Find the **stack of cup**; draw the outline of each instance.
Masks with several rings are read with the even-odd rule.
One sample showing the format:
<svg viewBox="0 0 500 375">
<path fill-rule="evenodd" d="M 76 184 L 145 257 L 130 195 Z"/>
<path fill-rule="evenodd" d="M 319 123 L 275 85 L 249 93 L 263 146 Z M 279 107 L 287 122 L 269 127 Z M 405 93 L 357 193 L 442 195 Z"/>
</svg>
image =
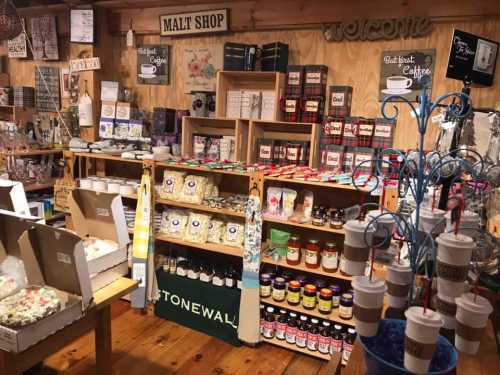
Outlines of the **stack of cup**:
<svg viewBox="0 0 500 375">
<path fill-rule="evenodd" d="M 438 292 L 437 299 L 437 309 L 443 318 L 445 329 L 455 329 L 455 317 L 456 309 L 455 298 L 461 296 L 464 292 L 466 280 L 474 244 L 473 238 L 460 234 L 456 235 L 452 233 L 443 233 L 436 240 L 438 244 L 437 259 L 437 288 Z"/>
<path fill-rule="evenodd" d="M 487 299 L 478 295 L 476 296 L 471 293 L 465 293 L 456 299 L 457 310 L 456 319 L 455 345 L 458 350 L 465 353 L 475 355 L 477 352 L 479 347 L 481 336 L 486 326 L 489 315 L 493 312 L 493 307 Z"/>
<path fill-rule="evenodd" d="M 408 295 L 412 281 L 412 271 L 408 262 L 400 261 L 394 261 L 391 265 L 387 267 L 387 291 L 389 298 L 389 307 L 397 309 L 401 309 L 405 307 L 408 299 Z"/>
<path fill-rule="evenodd" d="M 419 231 L 427 233 L 433 233 L 433 235 L 437 235 L 443 232 L 445 228 L 446 221 L 444 219 L 445 211 L 437 209 L 425 208 L 420 210 Z"/>
<path fill-rule="evenodd" d="M 405 310 L 405 315 L 407 319 L 405 334 L 405 342 L 404 365 L 407 370 L 413 373 L 420 374 L 427 374 L 436 348 L 436 344 L 439 336 L 439 331 L 443 324 L 440 314 L 436 313 L 435 311 L 417 306 Z"/>
<path fill-rule="evenodd" d="M 376 226 L 376 230 L 373 236 L 373 245 L 378 247 L 376 249 L 386 250 L 390 247 L 393 229 L 394 228 L 395 220 L 393 216 L 385 211 L 383 214 L 378 210 L 373 210 L 368 212 L 368 222 L 374 220 L 374 225 Z"/>
<path fill-rule="evenodd" d="M 458 231 L 461 234 L 468 236 L 472 238 L 476 238 L 479 233 L 479 227 L 480 219 L 478 214 L 471 211 L 465 210 L 461 215 L 460 219 L 460 223 Z M 445 214 L 446 220 L 446 232 L 453 232 L 455 229 L 455 223 L 451 223 L 451 210 Z"/>
<path fill-rule="evenodd" d="M 352 286 L 354 290 L 354 300 L 353 313 L 356 329 L 361 336 L 372 337 L 376 335 L 378 331 L 378 326 L 382 315 L 384 295 L 387 289 L 386 284 L 384 280 L 376 277 L 370 278 L 366 276 L 356 276 L 352 282 Z"/>
<path fill-rule="evenodd" d="M 341 271 L 352 276 L 359 276 L 365 274 L 365 267 L 369 257 L 371 244 L 374 231 L 373 227 L 369 225 L 369 221 L 348 220 L 344 225 L 345 235 L 344 250 L 341 261 Z"/>
</svg>

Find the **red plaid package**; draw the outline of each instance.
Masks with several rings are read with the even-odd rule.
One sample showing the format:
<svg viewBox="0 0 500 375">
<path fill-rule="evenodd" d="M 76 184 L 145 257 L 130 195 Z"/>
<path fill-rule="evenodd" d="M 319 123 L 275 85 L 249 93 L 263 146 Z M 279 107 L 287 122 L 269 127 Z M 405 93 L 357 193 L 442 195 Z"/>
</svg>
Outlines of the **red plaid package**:
<svg viewBox="0 0 500 375">
<path fill-rule="evenodd" d="M 286 148 L 286 162 L 281 164 L 294 165 L 298 165 L 300 164 L 302 149 L 303 144 L 299 142 L 288 142 Z"/>
<path fill-rule="evenodd" d="M 315 98 L 303 98 L 302 103 L 301 122 L 308 123 L 321 123 L 323 119 L 324 111 L 324 98 L 317 97 Z"/>
<path fill-rule="evenodd" d="M 276 144 L 274 143 L 277 141 L 270 139 L 258 139 L 257 161 L 264 164 L 268 165 L 272 165 L 275 151 Z"/>
<path fill-rule="evenodd" d="M 282 109 L 284 120 L 288 122 L 300 122 L 301 116 L 301 97 L 285 97 L 282 101 Z"/>
<path fill-rule="evenodd" d="M 344 152 L 343 159 L 343 172 L 347 173 L 351 173 L 353 170 L 355 154 L 355 148 L 350 147 L 346 147 Z"/>
<path fill-rule="evenodd" d="M 356 150 L 356 154 L 354 160 L 354 166 L 356 167 L 356 171 L 362 174 L 371 174 L 373 170 L 374 164 L 374 150 L 370 148 L 358 147 Z"/>
<path fill-rule="evenodd" d="M 329 116 L 324 120 L 323 125 L 323 135 L 331 139 L 331 142 L 327 144 L 342 145 L 342 138 L 344 129 L 345 119 L 342 117 L 333 117 Z"/>
<path fill-rule="evenodd" d="M 383 118 L 376 118 L 375 121 L 373 138 L 372 143 L 372 148 L 390 148 L 393 146 L 393 142 L 396 123 L 395 120 L 390 120 Z"/>
<path fill-rule="evenodd" d="M 338 172 L 342 170 L 343 165 L 344 147 L 336 145 L 326 145 L 328 146 L 323 146 L 321 154 L 321 170 L 325 171 L 325 170 Z"/>
<path fill-rule="evenodd" d="M 304 96 L 309 97 L 326 97 L 326 88 L 328 71 L 328 67 L 324 65 L 306 65 L 305 68 Z"/>
<path fill-rule="evenodd" d="M 358 143 L 357 138 L 357 131 L 358 119 L 355 117 L 347 117 L 346 116 L 343 130 L 342 145 L 349 147 L 357 147 Z"/>
<path fill-rule="evenodd" d="M 331 116 L 350 116 L 351 112 L 351 108 L 353 88 L 350 86 L 330 86 L 329 89 L 330 93 L 329 100 L 329 105 L 328 114 Z"/>
<path fill-rule="evenodd" d="M 375 120 L 373 119 L 368 119 L 360 118 L 358 123 L 357 136 L 357 143 L 359 147 L 372 147 L 372 139 L 374 130 Z"/>
<path fill-rule="evenodd" d="M 285 96 L 295 96 L 299 97 L 303 95 L 304 77 L 304 65 L 289 65 L 287 68 L 286 80 L 285 91 Z"/>
</svg>

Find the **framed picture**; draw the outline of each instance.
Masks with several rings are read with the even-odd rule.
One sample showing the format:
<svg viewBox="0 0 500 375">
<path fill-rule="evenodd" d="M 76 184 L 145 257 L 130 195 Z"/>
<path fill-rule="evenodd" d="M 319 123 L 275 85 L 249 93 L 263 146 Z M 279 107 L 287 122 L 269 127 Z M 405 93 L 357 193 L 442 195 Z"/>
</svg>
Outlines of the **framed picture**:
<svg viewBox="0 0 500 375">
<path fill-rule="evenodd" d="M 31 27 L 33 43 L 33 56 L 35 60 L 59 60 L 57 32 L 55 16 L 46 15 L 41 17 L 35 17 L 31 19 Z"/>
<path fill-rule="evenodd" d="M 60 75 L 59 68 L 43 66 L 35 69 L 35 86 L 36 106 L 36 110 L 40 112 L 56 112 L 60 107 Z"/>
<path fill-rule="evenodd" d="M 165 85 L 169 84 L 169 45 L 143 45 L 137 48 L 137 81 L 140 84 L 155 85 Z"/>
<path fill-rule="evenodd" d="M 71 74 L 69 68 L 61 68 L 60 72 L 60 76 L 61 98 L 65 99 L 69 99 L 70 97 L 70 78 Z"/>
<path fill-rule="evenodd" d="M 71 9 L 70 14 L 70 42 L 75 43 L 86 43 L 91 44 L 95 43 L 95 15 L 93 9 Z"/>
<path fill-rule="evenodd" d="M 27 37 L 24 31 L 16 37 L 7 41 L 8 53 L 8 58 L 28 58 L 27 41 Z M 23 28 L 25 28 L 25 18 L 21 18 L 21 23 L 23 24 Z"/>
<path fill-rule="evenodd" d="M 200 91 L 216 91 L 216 77 L 217 71 L 222 70 L 223 62 L 223 45 L 215 45 L 213 46 L 188 46 L 184 48 L 184 60 L 183 67 L 185 87 L 185 92 L 188 93 Z"/>
<path fill-rule="evenodd" d="M 381 57 L 381 69 L 379 85 L 379 101 L 383 101 L 387 97 L 393 95 L 397 95 L 414 102 L 422 92 L 423 87 L 418 80 L 425 74 L 431 77 L 430 89 L 432 85 L 436 54 L 436 50 L 432 49 L 426 49 L 424 50 L 385 51 L 383 51 Z M 396 99 L 391 101 L 401 101 Z"/>
</svg>

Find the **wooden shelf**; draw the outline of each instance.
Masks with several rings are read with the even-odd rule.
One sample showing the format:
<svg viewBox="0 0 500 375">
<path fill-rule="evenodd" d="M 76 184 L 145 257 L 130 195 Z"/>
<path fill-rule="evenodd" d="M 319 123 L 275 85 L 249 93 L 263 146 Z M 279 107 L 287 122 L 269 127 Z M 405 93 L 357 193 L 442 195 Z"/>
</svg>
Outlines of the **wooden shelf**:
<svg viewBox="0 0 500 375">
<path fill-rule="evenodd" d="M 275 338 L 271 339 L 266 338 L 261 335 L 261 340 L 264 342 L 284 348 L 304 354 L 308 355 L 324 360 L 329 361 L 332 357 L 328 354 L 323 354 L 317 351 L 311 351 L 306 348 L 301 348 L 293 344 L 289 344 L 286 340 L 279 340 Z M 334 356 L 338 356 L 340 361 L 341 354 L 337 354 Z"/>
<path fill-rule="evenodd" d="M 76 151 L 75 156 L 90 158 L 105 160 L 109 160 L 134 163 L 140 164 L 143 164 L 143 160 L 132 159 L 128 159 L 122 158 L 119 156 L 102 153 L 91 153 L 77 152 Z"/>
<path fill-rule="evenodd" d="M 317 307 L 313 310 L 308 310 L 303 308 L 302 305 L 294 306 L 289 305 L 286 301 L 282 302 L 278 302 L 274 301 L 271 297 L 266 298 L 260 297 L 261 302 L 262 302 L 276 307 L 294 311 L 300 314 L 316 317 L 320 319 L 338 323 L 350 326 L 354 326 L 354 319 L 347 320 L 341 319 L 339 315 L 339 308 L 333 309 L 332 314 L 323 314 L 318 311 Z"/>
<path fill-rule="evenodd" d="M 137 200 L 138 198 L 137 194 L 130 194 L 132 195 L 126 194 L 120 194 L 122 198 L 133 199 L 133 200 Z"/>
<path fill-rule="evenodd" d="M 169 237 L 165 235 L 161 234 L 156 234 L 156 240 L 176 244 L 196 248 L 212 252 L 224 254 L 233 256 L 242 257 L 243 253 L 242 249 L 221 244 L 205 243 L 194 243 L 175 238 Z"/>
<path fill-rule="evenodd" d="M 305 223 L 298 223 L 285 220 L 267 216 L 263 217 L 264 222 L 268 222 L 291 226 L 303 228 L 312 230 L 345 235 L 345 231 L 342 229 L 338 229 L 330 228 L 329 225 L 320 226 L 316 226 L 311 224 Z"/>
<path fill-rule="evenodd" d="M 59 149 L 48 149 L 44 150 L 34 150 L 20 151 L 6 152 L 2 152 L 3 155 L 7 157 L 12 156 L 20 157 L 27 156 L 47 155 L 54 154 L 58 154 L 63 152 L 65 150 Z"/>
<path fill-rule="evenodd" d="M 273 181 L 285 183 L 290 183 L 306 185 L 317 186 L 331 188 L 349 190 L 357 191 L 358 189 L 352 185 L 344 185 L 336 183 L 330 182 L 308 181 L 295 179 L 291 178 L 273 177 L 265 176 L 264 179 L 266 181 Z M 366 188 L 360 188 L 359 191 L 366 193 L 370 192 L 370 190 Z"/>
<path fill-rule="evenodd" d="M 187 203 L 165 199 L 157 198 L 156 201 L 157 204 L 161 204 L 189 209 L 219 214 L 222 215 L 232 216 L 244 218 L 246 214 L 243 212 L 237 212 L 229 209 L 219 208 L 212 208 L 204 205 L 200 205 Z"/>
<path fill-rule="evenodd" d="M 250 177 L 249 173 L 243 172 L 237 172 L 232 170 L 222 169 L 214 169 L 203 166 L 204 165 L 198 166 L 191 166 L 179 164 L 164 162 L 157 162 L 156 165 L 158 167 L 177 169 L 192 171 L 203 172 L 207 172 L 237 176 L 246 177 Z"/>
<path fill-rule="evenodd" d="M 352 281 L 352 276 L 343 275 L 338 271 L 334 273 L 328 273 L 322 270 L 322 268 L 314 269 L 307 268 L 304 263 L 297 265 L 290 265 L 286 263 L 286 260 L 275 261 L 275 260 L 269 257 L 262 257 L 261 262 L 265 264 L 275 265 L 284 268 L 292 269 L 313 274 L 315 274 L 330 278 Z"/>
<path fill-rule="evenodd" d="M 53 187 L 55 183 L 55 179 L 52 179 L 45 183 L 40 184 L 36 183 L 32 184 L 24 184 L 24 188 L 25 192 L 28 192 L 40 190 L 51 188 L 53 188 Z"/>
</svg>

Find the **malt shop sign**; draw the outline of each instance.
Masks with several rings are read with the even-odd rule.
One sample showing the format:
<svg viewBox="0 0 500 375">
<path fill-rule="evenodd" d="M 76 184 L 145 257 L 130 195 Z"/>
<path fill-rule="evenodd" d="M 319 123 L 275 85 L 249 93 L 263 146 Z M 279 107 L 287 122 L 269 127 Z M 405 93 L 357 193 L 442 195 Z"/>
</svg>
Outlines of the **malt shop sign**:
<svg viewBox="0 0 500 375">
<path fill-rule="evenodd" d="M 228 9 L 218 9 L 216 10 L 210 10 L 195 12 L 175 14 L 163 15 L 160 16 L 160 28 L 161 36 L 173 36 L 208 33 L 218 33 L 228 31 Z"/>
</svg>

